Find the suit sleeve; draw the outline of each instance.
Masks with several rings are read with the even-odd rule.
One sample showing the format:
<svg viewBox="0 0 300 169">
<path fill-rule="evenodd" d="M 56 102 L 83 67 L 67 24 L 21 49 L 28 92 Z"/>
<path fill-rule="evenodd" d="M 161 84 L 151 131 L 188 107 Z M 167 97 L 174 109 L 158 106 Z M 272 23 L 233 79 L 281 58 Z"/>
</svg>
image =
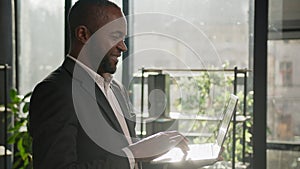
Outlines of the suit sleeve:
<svg viewBox="0 0 300 169">
<path fill-rule="evenodd" d="M 78 161 L 76 148 L 77 146 L 77 136 L 79 124 L 74 109 L 71 90 L 63 88 L 54 83 L 48 82 L 42 82 L 34 89 L 30 103 L 30 111 L 29 130 L 33 138 L 33 161 L 34 169 L 106 169 L 129 168 L 128 158 L 120 157 L 111 155 L 105 159 L 92 160 L 84 163 Z"/>
</svg>

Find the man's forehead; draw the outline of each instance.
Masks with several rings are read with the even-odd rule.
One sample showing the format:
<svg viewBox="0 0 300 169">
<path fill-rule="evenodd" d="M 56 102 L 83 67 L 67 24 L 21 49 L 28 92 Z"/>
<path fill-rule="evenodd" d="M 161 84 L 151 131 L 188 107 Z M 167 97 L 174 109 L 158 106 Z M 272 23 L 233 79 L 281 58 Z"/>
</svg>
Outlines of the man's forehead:
<svg viewBox="0 0 300 169">
<path fill-rule="evenodd" d="M 100 27 L 96 32 L 96 36 L 98 36 L 102 37 L 104 35 L 112 35 L 112 34 L 121 36 L 125 36 L 127 33 L 127 26 L 126 19 L 124 17 L 120 17 L 120 18 L 115 19 L 101 26 Z"/>
<path fill-rule="evenodd" d="M 119 18 L 114 20 L 110 22 L 109 22 L 101 27 L 100 29 L 102 29 L 106 31 L 112 32 L 113 31 L 118 31 L 122 32 L 126 31 L 127 23 L 126 25 L 126 20 L 123 18 Z"/>
</svg>

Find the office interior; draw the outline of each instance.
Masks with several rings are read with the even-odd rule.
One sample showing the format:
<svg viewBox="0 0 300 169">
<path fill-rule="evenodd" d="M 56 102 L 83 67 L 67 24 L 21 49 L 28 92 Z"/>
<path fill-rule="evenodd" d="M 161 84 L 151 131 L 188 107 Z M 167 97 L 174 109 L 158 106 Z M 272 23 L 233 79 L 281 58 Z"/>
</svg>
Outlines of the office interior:
<svg viewBox="0 0 300 169">
<path fill-rule="evenodd" d="M 201 143 L 214 140 L 221 111 L 230 93 L 235 93 L 240 98 L 235 117 L 228 133 L 223 154 L 224 160 L 205 168 L 300 169 L 300 85 L 299 70 L 300 24 L 300 2 L 296 0 L 250 0 L 204 1 L 192 0 L 188 1 L 172 0 L 111 0 L 119 5 L 127 18 L 128 35 L 125 40 L 129 50 L 124 53 L 115 76 L 128 90 L 137 116 L 143 123 L 135 128 L 140 138 L 163 130 L 174 129 L 184 133 L 193 144 Z M 77 0 L 0 0 L 0 7 L 0 77 L 0 168 L 11 169 L 20 157 L 15 158 L 22 144 L 28 140 L 26 136 L 26 125 L 12 132 L 24 134 L 24 140 L 11 143 L 11 124 L 20 124 L 20 119 L 26 119 L 26 105 L 23 113 L 14 112 L 8 106 L 14 101 L 23 102 L 19 105 L 23 108 L 30 96 L 23 100 L 19 100 L 32 91 L 35 85 L 53 70 L 60 66 L 68 51 L 69 44 L 68 27 L 66 21 L 68 10 Z M 30 163 L 31 155 L 26 144 L 22 149 L 22 157 L 19 165 Z M 152 110 L 150 102 L 151 98 L 163 95 L 162 99 L 152 103 Z"/>
</svg>

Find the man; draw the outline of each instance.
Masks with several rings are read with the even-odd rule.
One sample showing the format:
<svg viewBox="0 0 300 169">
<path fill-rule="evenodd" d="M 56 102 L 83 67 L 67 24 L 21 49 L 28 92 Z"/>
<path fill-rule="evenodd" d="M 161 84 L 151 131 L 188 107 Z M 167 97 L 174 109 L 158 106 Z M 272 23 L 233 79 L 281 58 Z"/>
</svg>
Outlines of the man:
<svg viewBox="0 0 300 169">
<path fill-rule="evenodd" d="M 162 132 L 139 141 L 135 137 L 135 117 L 130 106 L 128 96 L 123 86 L 113 79 L 112 75 L 116 70 L 118 59 L 127 48 L 123 40 L 126 34 L 126 21 L 119 7 L 111 2 L 102 0 L 88 0 L 77 2 L 72 8 L 69 14 L 69 23 L 71 36 L 71 46 L 69 52 L 62 65 L 36 86 L 31 97 L 30 108 L 30 132 L 33 138 L 33 164 L 35 169 L 90 169 L 137 168 L 137 161 L 148 161 L 166 152 L 174 146 L 180 147 L 185 153 L 188 149 L 186 140 L 179 132 Z"/>
</svg>

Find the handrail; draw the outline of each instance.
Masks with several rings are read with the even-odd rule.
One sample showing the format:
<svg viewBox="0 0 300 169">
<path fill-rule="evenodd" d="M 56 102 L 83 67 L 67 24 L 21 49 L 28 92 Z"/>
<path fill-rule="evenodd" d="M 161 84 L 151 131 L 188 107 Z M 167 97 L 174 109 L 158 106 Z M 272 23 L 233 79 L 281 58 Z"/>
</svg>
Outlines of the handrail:
<svg viewBox="0 0 300 169">
<path fill-rule="evenodd" d="M 199 72 L 203 71 L 214 72 L 223 72 L 221 71 L 229 72 L 233 72 L 236 70 L 234 69 L 165 69 L 149 68 L 141 68 L 143 69 L 138 69 L 140 70 L 144 69 L 144 73 L 148 72 L 152 72 L 163 73 L 164 71 L 183 72 L 191 71 L 192 72 Z M 237 69 L 237 73 L 244 73 L 251 72 L 253 71 L 245 68 L 243 69 Z"/>
</svg>

